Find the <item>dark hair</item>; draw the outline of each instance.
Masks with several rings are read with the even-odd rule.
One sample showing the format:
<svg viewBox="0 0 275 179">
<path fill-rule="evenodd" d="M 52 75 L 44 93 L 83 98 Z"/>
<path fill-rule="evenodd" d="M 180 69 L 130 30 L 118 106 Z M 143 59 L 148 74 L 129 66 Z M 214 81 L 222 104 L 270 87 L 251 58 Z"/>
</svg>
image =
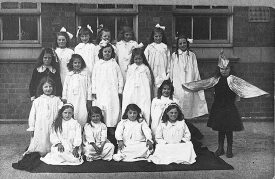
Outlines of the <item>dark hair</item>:
<svg viewBox="0 0 275 179">
<path fill-rule="evenodd" d="M 101 28 L 98 32 L 96 40 L 97 44 L 99 44 L 102 39 L 101 39 L 103 32 L 110 32 L 111 35 L 111 32 L 109 29 L 105 28 Z M 113 38 L 111 36 L 110 36 L 110 38 Z M 111 43 L 111 39 L 110 39 L 110 40 Z"/>
<path fill-rule="evenodd" d="M 69 47 L 70 45 L 70 39 L 67 33 L 65 32 L 58 32 L 56 33 L 55 44 L 56 49 L 58 47 L 58 43 L 57 42 L 58 36 L 64 36 L 66 40 L 66 47 Z"/>
<path fill-rule="evenodd" d="M 81 55 L 77 54 L 73 54 L 71 57 L 71 58 L 68 64 L 67 63 L 67 67 L 69 71 L 73 71 L 73 63 L 75 59 L 80 59 L 81 63 L 81 70 L 83 70 L 86 66 L 86 64 L 84 60 Z"/>
<path fill-rule="evenodd" d="M 134 32 L 132 28 L 128 26 L 123 26 L 120 31 L 118 35 L 118 41 L 124 40 L 124 34 L 127 33 L 132 33 L 132 39 L 130 40 L 136 40 Z"/>
<path fill-rule="evenodd" d="M 102 113 L 102 111 L 99 107 L 95 106 L 92 106 L 88 113 L 87 123 L 91 125 L 92 127 L 91 123 L 92 119 L 92 115 L 95 113 L 96 114 L 100 114 L 100 118 L 101 116 L 100 120 L 102 123 L 106 123 L 104 121 L 104 117 Z"/>
<path fill-rule="evenodd" d="M 176 46 L 175 53 L 177 56 L 178 57 L 179 57 L 178 50 L 179 48 L 178 43 L 180 39 L 185 39 L 187 44 L 187 50 L 186 48 L 187 52 L 187 55 L 189 55 L 190 48 L 189 50 L 190 46 L 190 45 L 189 41 L 188 41 L 186 36 L 182 34 L 181 34 L 179 35 L 178 36 L 176 40 Z"/>
<path fill-rule="evenodd" d="M 99 49 L 99 54 L 98 55 L 99 59 L 103 59 L 103 49 L 109 47 L 111 47 L 112 51 L 111 58 L 115 58 L 115 54 L 114 49 L 110 43 L 108 43 L 105 47 L 101 47 L 100 51 Z"/>
<path fill-rule="evenodd" d="M 228 65 L 226 65 L 230 68 L 230 72 L 229 75 L 236 75 L 236 71 L 235 73 L 233 65 L 230 61 Z M 220 68 L 221 67 L 217 66 L 214 73 L 214 77 L 218 77 L 217 78 L 222 76 L 220 72 Z"/>
<path fill-rule="evenodd" d="M 162 43 L 166 44 L 167 46 L 167 38 L 165 34 L 165 31 L 164 30 L 160 28 L 154 27 L 154 28 L 151 33 L 150 39 L 150 43 L 153 43 L 154 41 L 154 37 L 155 33 L 159 33 L 162 34 Z"/>
<path fill-rule="evenodd" d="M 45 54 L 50 54 L 52 58 L 51 62 L 51 66 L 59 73 L 59 65 L 56 54 L 55 53 L 53 49 L 49 48 L 46 48 L 42 49 L 42 50 L 37 60 L 36 68 L 37 68 L 43 65 L 43 59 Z"/>
<path fill-rule="evenodd" d="M 137 119 L 136 119 L 138 122 L 141 117 L 140 113 L 141 115 L 141 109 L 135 104 L 129 104 L 126 108 L 124 113 L 122 117 L 122 119 L 128 119 L 128 112 L 129 110 L 136 111 L 138 114 Z"/>
<path fill-rule="evenodd" d="M 174 89 L 174 87 L 171 81 L 170 80 L 169 78 L 168 80 L 164 80 L 161 85 L 158 89 L 157 94 L 157 98 L 160 99 L 162 95 L 162 91 L 165 85 L 166 87 L 166 85 L 169 86 L 170 90 L 170 94 L 169 99 L 173 99 Z"/>
<path fill-rule="evenodd" d="M 47 83 L 51 84 L 53 88 L 52 95 L 56 95 L 56 87 L 55 83 L 53 79 L 47 76 L 45 77 L 43 77 L 40 81 L 36 91 L 37 96 L 39 96 L 43 94 L 44 94 L 43 90 L 43 86 L 46 82 Z"/>
<path fill-rule="evenodd" d="M 172 103 L 164 110 L 163 115 L 161 120 L 164 124 L 165 123 L 170 120 L 169 119 L 169 118 L 167 114 L 171 109 L 177 109 L 178 113 L 178 116 L 176 120 L 178 121 L 182 121 L 184 118 L 184 116 L 179 106 L 175 103 Z"/>
<path fill-rule="evenodd" d="M 132 50 L 132 54 L 129 65 L 132 65 L 134 62 L 134 58 L 136 55 L 140 55 L 143 61 L 143 64 L 147 66 L 149 69 L 151 77 L 152 84 L 154 84 L 154 77 L 153 72 L 144 54 L 144 49 L 142 48 L 135 48 Z"/>
<path fill-rule="evenodd" d="M 58 114 L 53 123 L 52 126 L 57 134 L 58 130 L 61 134 L 62 130 L 62 122 L 63 118 L 62 114 L 66 109 L 71 108 L 74 112 L 74 109 L 72 105 L 63 105 L 62 107 L 58 112 Z"/>
<path fill-rule="evenodd" d="M 88 43 L 92 43 L 93 34 L 90 30 L 89 28 L 88 30 L 88 28 L 84 26 L 85 27 L 81 27 L 79 31 L 77 39 L 78 39 L 78 42 L 81 42 L 81 37 L 80 39 L 81 35 L 89 35 L 90 37 Z"/>
</svg>

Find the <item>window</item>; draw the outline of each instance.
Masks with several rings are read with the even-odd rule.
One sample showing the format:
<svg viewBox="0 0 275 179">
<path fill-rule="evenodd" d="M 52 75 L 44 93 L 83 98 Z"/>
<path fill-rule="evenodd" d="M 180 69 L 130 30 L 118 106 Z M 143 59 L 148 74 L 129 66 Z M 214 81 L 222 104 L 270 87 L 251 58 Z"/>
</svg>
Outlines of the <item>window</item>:
<svg viewBox="0 0 275 179">
<path fill-rule="evenodd" d="M 112 39 L 117 39 L 118 34 L 121 27 L 124 26 L 128 26 L 132 27 L 135 33 L 136 39 L 138 35 L 137 32 L 137 16 L 138 12 L 137 7 L 136 5 L 126 4 L 82 4 L 78 6 L 77 13 L 78 17 L 77 20 L 78 20 L 77 24 L 81 26 L 85 26 L 88 24 L 91 26 L 93 31 L 97 33 L 97 27 L 101 24 L 103 24 L 104 28 L 106 28 L 110 29 L 112 35 Z"/>
<path fill-rule="evenodd" d="M 194 39 L 194 44 L 211 44 L 212 46 L 216 44 L 221 44 L 228 45 L 232 44 L 232 38 L 233 30 L 232 26 L 233 22 L 233 15 L 232 17 L 233 12 L 232 8 L 227 6 L 188 6 L 175 6 L 173 10 L 174 17 L 174 21 L 173 34 L 175 37 L 178 33 L 184 34 L 189 38 Z"/>
<path fill-rule="evenodd" d="M 2 2 L 0 5 L 0 44 L 12 44 L 10 45 L 19 44 L 40 44 L 40 38 L 40 3 L 24 2 Z"/>
</svg>

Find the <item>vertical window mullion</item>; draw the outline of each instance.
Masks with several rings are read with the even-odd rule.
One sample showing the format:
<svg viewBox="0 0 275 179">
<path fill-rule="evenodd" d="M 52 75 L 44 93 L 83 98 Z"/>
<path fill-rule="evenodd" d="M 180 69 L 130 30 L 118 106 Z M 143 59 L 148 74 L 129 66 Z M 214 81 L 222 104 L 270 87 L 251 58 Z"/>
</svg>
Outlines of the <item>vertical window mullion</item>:
<svg viewBox="0 0 275 179">
<path fill-rule="evenodd" d="M 2 18 L 0 18 L 0 32 L 1 30 L 0 36 L 0 40 L 3 40 L 3 25 Z M 1 3 L 0 2 L 0 4 L 1 4 Z"/>
<path fill-rule="evenodd" d="M 212 21 L 212 17 L 209 17 L 209 40 L 212 40 L 212 35 L 211 37 L 212 30 L 211 32 Z"/>
<path fill-rule="evenodd" d="M 193 29 L 194 31 L 193 27 L 194 29 L 193 21 L 194 23 L 193 16 L 191 16 L 191 38 L 193 39 L 194 38 L 193 35 Z"/>
<path fill-rule="evenodd" d="M 114 36 L 116 40 L 117 38 L 117 16 L 115 16 L 115 36 Z"/>
<path fill-rule="evenodd" d="M 19 26 L 18 32 L 19 30 L 19 37 L 18 37 L 21 42 L 22 37 L 21 30 L 21 16 L 18 16 L 19 19 L 18 24 L 19 22 L 18 28 Z"/>
</svg>

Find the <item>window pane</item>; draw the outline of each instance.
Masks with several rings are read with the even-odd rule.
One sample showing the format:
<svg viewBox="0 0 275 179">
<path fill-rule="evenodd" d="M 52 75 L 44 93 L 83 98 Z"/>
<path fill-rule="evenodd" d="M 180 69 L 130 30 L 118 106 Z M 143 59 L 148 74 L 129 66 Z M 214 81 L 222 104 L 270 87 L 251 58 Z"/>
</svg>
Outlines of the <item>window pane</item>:
<svg viewBox="0 0 275 179">
<path fill-rule="evenodd" d="M 194 6 L 194 9 L 210 9 L 210 6 Z"/>
<path fill-rule="evenodd" d="M 1 8 L 4 9 L 18 9 L 19 7 L 19 3 L 17 2 L 2 2 L 1 4 Z"/>
<path fill-rule="evenodd" d="M 38 24 L 37 17 L 35 16 L 24 16 L 20 18 L 21 20 L 21 40 L 38 40 L 38 33 L 37 29 L 38 25 L 37 22 Z"/>
<path fill-rule="evenodd" d="M 213 40 L 227 39 L 227 17 L 212 17 L 211 30 L 212 41 Z"/>
<path fill-rule="evenodd" d="M 115 16 L 98 16 L 99 24 L 103 24 L 104 28 L 108 28 L 111 32 L 111 37 L 113 41 L 115 38 Z"/>
<path fill-rule="evenodd" d="M 127 8 L 132 9 L 133 7 L 133 5 L 129 4 L 119 4 L 118 3 L 117 8 Z"/>
<path fill-rule="evenodd" d="M 3 40 L 19 40 L 19 33 L 18 35 L 19 29 L 19 17 L 17 16 L 4 16 L 2 17 L 3 27 Z"/>
<path fill-rule="evenodd" d="M 94 9 L 97 8 L 97 4 L 79 4 L 79 7 L 82 8 Z"/>
<path fill-rule="evenodd" d="M 194 27 L 193 38 L 196 40 L 209 40 L 209 17 L 193 17 L 193 29 Z"/>
<path fill-rule="evenodd" d="M 192 9 L 192 6 L 190 5 L 176 5 L 176 8 L 179 9 Z"/>
<path fill-rule="evenodd" d="M 98 8 L 103 9 L 110 9 L 115 8 L 115 4 L 98 4 Z"/>
<path fill-rule="evenodd" d="M 37 7 L 37 3 L 25 2 L 21 2 L 20 5 L 21 3 L 21 8 L 24 9 L 36 9 Z"/>
<path fill-rule="evenodd" d="M 176 19 L 175 29 L 176 31 L 175 33 L 176 35 L 181 34 L 185 35 L 190 38 L 192 38 L 191 33 L 191 25 L 192 27 L 191 21 L 191 17 L 181 16 L 177 16 Z"/>
<path fill-rule="evenodd" d="M 97 34 L 97 16 L 81 16 L 79 20 L 80 20 L 80 21 L 79 25 L 83 27 L 85 27 L 89 24 L 91 27 L 93 31 L 93 37 L 92 37 L 93 39 L 96 38 Z"/>
<path fill-rule="evenodd" d="M 228 6 L 212 6 L 213 9 L 228 9 Z"/>
</svg>

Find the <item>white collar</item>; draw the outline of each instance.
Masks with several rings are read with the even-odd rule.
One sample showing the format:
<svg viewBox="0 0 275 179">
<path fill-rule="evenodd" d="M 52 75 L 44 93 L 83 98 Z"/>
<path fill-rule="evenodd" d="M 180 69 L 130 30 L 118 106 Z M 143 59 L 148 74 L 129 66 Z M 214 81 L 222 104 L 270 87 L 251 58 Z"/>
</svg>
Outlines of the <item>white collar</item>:
<svg viewBox="0 0 275 179">
<path fill-rule="evenodd" d="M 56 71 L 52 66 L 49 66 L 47 67 L 43 65 L 41 65 L 41 66 L 37 68 L 37 71 L 41 73 L 44 72 L 48 67 L 49 71 L 51 71 L 53 73 L 57 72 Z"/>
</svg>

